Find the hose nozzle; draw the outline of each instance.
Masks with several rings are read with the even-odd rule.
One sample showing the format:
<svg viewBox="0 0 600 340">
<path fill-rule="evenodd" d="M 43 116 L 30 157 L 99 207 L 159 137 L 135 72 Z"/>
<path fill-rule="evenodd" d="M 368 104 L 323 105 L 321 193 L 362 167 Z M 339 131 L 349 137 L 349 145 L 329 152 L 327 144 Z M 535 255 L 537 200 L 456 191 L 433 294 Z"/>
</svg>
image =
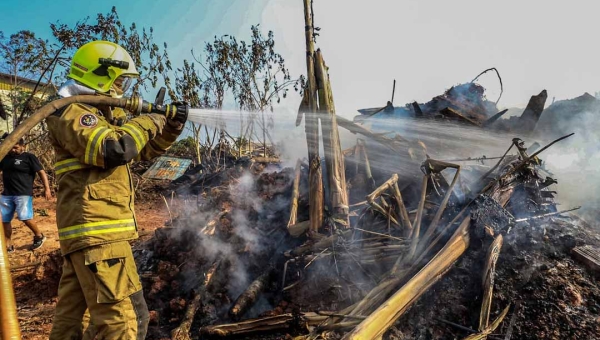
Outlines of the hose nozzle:
<svg viewBox="0 0 600 340">
<path fill-rule="evenodd" d="M 144 113 L 155 113 L 165 115 L 169 119 L 178 121 L 185 124 L 189 110 L 188 105 L 184 103 L 163 104 L 166 89 L 163 86 L 159 91 L 154 103 L 147 102 L 140 97 L 135 95 L 127 99 L 126 108 L 129 111 L 135 116 Z"/>
</svg>

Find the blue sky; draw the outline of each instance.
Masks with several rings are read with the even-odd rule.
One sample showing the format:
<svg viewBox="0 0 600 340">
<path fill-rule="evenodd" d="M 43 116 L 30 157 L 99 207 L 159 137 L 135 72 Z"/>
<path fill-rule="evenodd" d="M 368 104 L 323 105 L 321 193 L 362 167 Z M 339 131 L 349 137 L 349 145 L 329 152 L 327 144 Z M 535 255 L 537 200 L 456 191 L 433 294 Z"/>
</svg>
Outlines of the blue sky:
<svg viewBox="0 0 600 340">
<path fill-rule="evenodd" d="M 41 37 L 51 37 L 50 23 L 58 21 L 70 25 L 88 16 L 93 20 L 97 13 L 108 13 L 114 4 L 122 21 L 127 24 L 134 22 L 140 27 L 155 27 L 154 35 L 157 42 L 167 41 L 169 45 L 169 52 L 174 61 L 189 57 L 191 48 L 200 49 L 204 42 L 212 39 L 215 35 L 230 34 L 237 35 L 248 32 L 251 24 L 259 22 L 265 0 L 247 1 L 242 0 L 224 1 L 191 0 L 151 1 L 134 0 L 114 2 L 102 1 L 72 1 L 60 0 L 56 1 L 38 0 L 27 1 L 27 6 L 23 6 L 23 2 L 19 0 L 3 0 L 0 4 L 1 13 L 0 28 L 6 35 L 21 30 L 31 30 Z"/>
<path fill-rule="evenodd" d="M 248 1 L 244 0 L 220 1 L 196 0 L 168 1 L 149 1 L 135 0 L 110 3 L 106 1 L 68 1 L 62 0 L 50 2 L 43 0 L 28 1 L 28 7 L 23 7 L 21 1 L 5 0 L 0 5 L 0 11 L 6 19 L 0 20 L 0 30 L 7 35 L 20 30 L 31 30 L 40 38 L 51 38 L 51 31 L 49 24 L 57 21 L 72 26 L 79 20 L 89 16 L 92 22 L 98 13 L 108 14 L 114 4 L 121 20 L 127 25 L 134 22 L 140 27 L 153 27 L 155 41 L 161 46 L 163 41 L 168 43 L 168 52 L 175 67 L 179 66 L 184 58 L 191 59 L 191 50 L 201 51 L 205 41 L 211 41 L 215 35 L 229 34 L 241 37 L 248 37 L 250 30 L 250 26 L 260 22 L 263 8 L 268 1 L 264 0 Z M 153 95 L 154 90 L 148 92 Z"/>
<path fill-rule="evenodd" d="M 139 26 L 147 27 L 151 26 L 155 28 L 155 37 L 157 41 L 171 41 L 171 53 L 175 55 L 185 53 L 193 45 L 209 39 L 216 34 L 220 35 L 228 32 L 235 34 L 248 23 L 260 21 L 260 15 L 266 1 L 262 0 L 250 1 L 239 0 L 227 1 L 187 0 L 159 1 L 149 1 L 135 0 L 114 2 L 104 1 L 28 0 L 26 7 L 21 0 L 5 0 L 0 3 L 0 12 L 2 16 L 0 23 L 0 30 L 9 33 L 24 29 L 32 30 L 41 36 L 50 36 L 51 32 L 49 26 L 51 22 L 59 21 L 70 25 L 87 16 L 94 18 L 97 13 L 108 13 L 113 5 L 117 7 L 120 18 L 126 23 L 136 22 Z"/>
<path fill-rule="evenodd" d="M 592 0 L 504 0 L 500 1 L 462 0 L 453 1 L 385 0 L 354 1 L 350 0 L 314 0 L 316 25 L 322 28 L 318 46 L 322 49 L 328 65 L 338 114 L 350 117 L 360 108 L 381 106 L 390 98 L 392 80 L 397 79 L 395 105 L 416 101 L 424 102 L 455 84 L 469 81 L 481 71 L 490 67 L 499 68 L 504 84 L 504 94 L 498 106 L 524 106 L 532 95 L 546 88 L 550 99 L 565 99 L 600 90 L 600 48 L 597 43 L 598 32 L 597 15 L 600 11 L 600 2 Z M 154 26 L 156 42 L 168 41 L 170 58 L 176 63 L 189 57 L 191 48 L 199 49 L 216 35 L 231 34 L 246 39 L 251 24 L 261 23 L 261 28 L 274 30 L 277 48 L 285 58 L 293 76 L 305 73 L 302 0 L 194 0 L 149 1 L 133 0 L 118 2 L 101 1 L 31 0 L 1 0 L 0 5 L 0 30 L 9 34 L 27 28 L 42 36 L 49 35 L 48 23 L 58 20 L 70 24 L 83 17 L 108 12 L 114 3 L 124 23 L 136 22 L 140 26 Z M 499 93 L 499 86 L 494 74 L 488 74 L 480 79 L 493 101 Z M 289 108 L 297 108 L 298 97 L 293 96 L 284 103 Z"/>
</svg>

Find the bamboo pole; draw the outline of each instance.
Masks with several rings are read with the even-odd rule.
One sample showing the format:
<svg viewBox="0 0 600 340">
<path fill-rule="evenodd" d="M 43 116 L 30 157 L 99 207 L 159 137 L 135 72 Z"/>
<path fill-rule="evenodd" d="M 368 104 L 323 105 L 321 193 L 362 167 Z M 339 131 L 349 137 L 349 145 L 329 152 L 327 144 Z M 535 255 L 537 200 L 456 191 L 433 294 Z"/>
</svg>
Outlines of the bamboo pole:
<svg viewBox="0 0 600 340">
<path fill-rule="evenodd" d="M 403 223 L 405 229 L 406 235 L 411 235 L 413 231 L 413 227 L 410 221 L 409 215 L 405 205 L 397 181 L 393 186 L 394 196 L 397 202 L 399 210 L 399 216 Z"/>
<path fill-rule="evenodd" d="M 383 304 L 363 321 L 351 332 L 344 336 L 342 340 L 358 340 L 375 339 L 380 338 L 395 321 L 425 292 L 443 275 L 466 250 L 469 244 L 469 230 L 470 217 L 466 217 L 463 221 L 452 237 L 444 247 L 433 259 L 414 276 L 399 290 Z"/>
<path fill-rule="evenodd" d="M 392 189 L 394 184 L 396 184 L 398 180 L 398 175 L 393 173 L 392 177 L 385 182 L 377 188 L 370 194 L 366 196 L 367 203 L 375 210 L 379 212 L 383 215 L 387 217 L 390 221 L 399 226 L 401 226 L 400 222 L 386 209 L 387 205 L 383 199 L 381 201 L 382 205 L 376 204 L 375 199 L 379 198 L 387 189 Z"/>
<path fill-rule="evenodd" d="M 299 198 L 299 186 L 301 174 L 301 161 L 302 160 L 298 159 L 296 164 L 294 180 L 293 185 L 293 189 L 291 201 L 290 216 L 287 226 L 288 229 L 293 225 L 297 223 L 298 198 Z"/>
<path fill-rule="evenodd" d="M 354 152 L 353 157 L 355 164 L 355 176 L 358 176 L 359 172 L 359 166 L 361 157 L 360 150 L 360 146 L 358 138 L 355 146 L 354 148 Z"/>
<path fill-rule="evenodd" d="M 369 188 L 370 189 L 376 188 L 376 184 L 374 179 L 372 175 L 371 168 L 366 148 L 365 142 L 363 141 L 362 140 L 360 147 L 361 148 L 364 159 L 365 167 L 365 174 Z"/>
<path fill-rule="evenodd" d="M 309 201 L 310 229 L 312 233 L 318 233 L 318 229 L 323 225 L 323 192 L 322 173 L 319 155 L 319 126 L 317 112 L 317 91 L 314 67 L 314 42 L 312 17 L 310 0 L 304 0 L 305 30 L 305 37 L 307 56 L 306 55 L 307 69 L 307 85 L 305 91 L 305 97 L 301 105 L 301 109 L 305 114 L 305 129 L 307 140 L 309 168 Z"/>
<path fill-rule="evenodd" d="M 430 175 L 424 175 L 421 188 L 421 194 L 416 216 L 414 224 L 414 229 L 411 241 L 410 250 L 408 255 L 407 260 L 411 260 L 415 255 L 420 236 L 420 228 L 424 207 L 426 195 L 428 180 L 429 182 Z M 394 266 L 395 270 L 397 270 L 399 266 Z"/>
<path fill-rule="evenodd" d="M 438 173 L 442 171 L 446 168 L 452 168 L 456 169 L 456 172 L 451 183 L 448 188 L 444 197 L 439 207 L 426 232 L 423 237 L 422 242 L 423 246 L 427 244 L 435 231 L 443 213 L 444 212 L 455 185 L 459 177 L 461 169 L 459 165 L 443 162 L 442 161 L 428 160 L 431 165 L 435 168 Z M 444 169 L 440 169 L 441 166 Z"/>
<path fill-rule="evenodd" d="M 317 81 L 317 87 L 319 98 L 319 104 L 321 116 L 321 124 L 323 135 L 323 142 L 329 187 L 330 189 L 329 202 L 332 209 L 337 218 L 345 221 L 344 228 L 348 228 L 349 224 L 348 217 L 349 205 L 345 174 L 345 166 L 338 129 L 331 85 L 329 77 L 322 53 L 319 48 L 315 54 L 315 77 Z"/>
<path fill-rule="evenodd" d="M 479 331 L 481 332 L 488 328 L 489 323 L 489 319 L 492 301 L 495 270 L 496 265 L 503 242 L 503 238 L 500 233 L 493 241 L 488 250 L 486 258 L 486 264 L 483 275 L 483 287 L 484 291 L 482 299 L 482 304 L 479 322 Z"/>
<path fill-rule="evenodd" d="M 399 178 L 397 174 L 393 174 L 389 179 L 377 188 L 370 194 L 366 196 L 366 201 L 370 204 L 377 198 L 381 196 L 384 191 L 392 187 L 397 182 Z"/>
</svg>

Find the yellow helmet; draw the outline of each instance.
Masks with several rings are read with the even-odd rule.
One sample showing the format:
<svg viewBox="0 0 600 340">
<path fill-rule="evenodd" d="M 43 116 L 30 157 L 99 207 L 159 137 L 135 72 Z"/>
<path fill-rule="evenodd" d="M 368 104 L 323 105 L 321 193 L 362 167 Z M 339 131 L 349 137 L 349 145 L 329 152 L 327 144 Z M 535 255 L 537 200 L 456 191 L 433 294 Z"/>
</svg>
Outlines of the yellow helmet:
<svg viewBox="0 0 600 340">
<path fill-rule="evenodd" d="M 135 63 L 127 51 L 117 44 L 106 41 L 92 41 L 79 48 L 75 53 L 72 59 L 69 77 L 99 92 L 108 93 L 116 79 L 122 76 L 130 79 L 139 76 L 139 72 L 136 70 Z M 127 84 L 121 86 L 126 90 Z"/>
</svg>

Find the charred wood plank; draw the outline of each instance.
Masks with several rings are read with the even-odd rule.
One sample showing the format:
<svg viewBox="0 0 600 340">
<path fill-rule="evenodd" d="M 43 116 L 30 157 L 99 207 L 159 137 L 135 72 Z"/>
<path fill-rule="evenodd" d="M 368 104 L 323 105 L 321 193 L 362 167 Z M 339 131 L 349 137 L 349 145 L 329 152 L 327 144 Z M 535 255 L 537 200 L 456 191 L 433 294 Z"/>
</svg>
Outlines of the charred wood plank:
<svg viewBox="0 0 600 340">
<path fill-rule="evenodd" d="M 295 224 L 288 226 L 288 233 L 293 237 L 298 237 L 302 235 L 308 231 L 310 227 L 310 222 L 311 221 L 307 220 L 305 221 L 299 222 Z"/>
<path fill-rule="evenodd" d="M 413 107 L 415 113 L 415 117 L 423 117 L 423 113 L 418 103 L 416 101 L 412 103 L 412 107 Z"/>
<path fill-rule="evenodd" d="M 292 250 L 288 255 L 295 256 L 299 256 L 308 252 L 318 252 L 330 247 L 337 241 L 339 237 L 345 237 L 351 234 L 351 230 L 347 230 L 339 234 L 334 234 L 330 236 L 324 237 L 316 241 L 312 240 Z"/>
<path fill-rule="evenodd" d="M 196 291 L 193 298 L 187 307 L 183 320 L 179 326 L 171 331 L 171 338 L 174 340 L 191 340 L 190 333 L 191 325 L 202 302 L 207 300 L 206 291 L 220 263 L 220 261 L 214 264 L 208 271 L 202 284 Z"/>
<path fill-rule="evenodd" d="M 439 112 L 446 116 L 451 118 L 455 118 L 461 121 L 466 122 L 475 126 L 481 127 L 483 124 L 479 122 L 470 118 L 465 115 L 464 115 L 457 110 L 449 107 L 448 107 L 444 109 Z"/>
</svg>

